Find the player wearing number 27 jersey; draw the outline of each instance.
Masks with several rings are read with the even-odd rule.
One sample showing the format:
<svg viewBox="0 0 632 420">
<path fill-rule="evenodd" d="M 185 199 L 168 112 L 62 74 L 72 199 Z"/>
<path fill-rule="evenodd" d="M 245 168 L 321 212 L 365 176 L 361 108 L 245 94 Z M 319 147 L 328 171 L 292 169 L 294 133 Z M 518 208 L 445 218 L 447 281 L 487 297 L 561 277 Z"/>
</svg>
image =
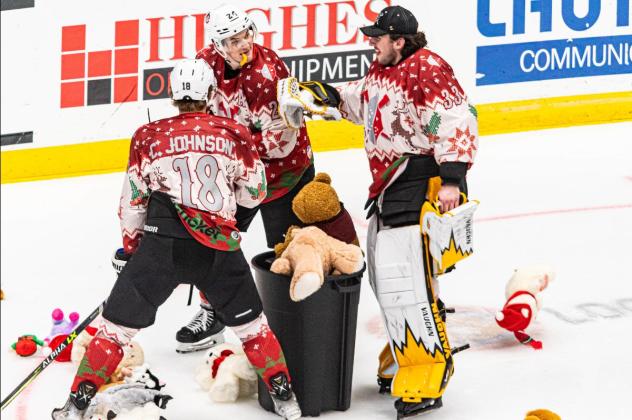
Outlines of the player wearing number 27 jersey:
<svg viewBox="0 0 632 420">
<path fill-rule="evenodd" d="M 203 113 L 185 113 L 177 116 L 159 120 L 146 124 L 138 129 L 132 137 L 126 179 L 122 193 L 119 212 L 125 253 L 134 253 L 145 230 L 152 231 L 155 227 L 145 225 L 148 198 L 151 191 L 159 191 L 167 195 L 174 203 L 178 216 L 188 232 L 199 242 L 206 246 L 223 251 L 239 250 L 240 234 L 236 227 L 235 213 L 237 204 L 250 208 L 259 204 L 266 196 L 266 184 L 263 165 L 258 156 L 255 143 L 248 129 L 228 119 Z"/>
</svg>

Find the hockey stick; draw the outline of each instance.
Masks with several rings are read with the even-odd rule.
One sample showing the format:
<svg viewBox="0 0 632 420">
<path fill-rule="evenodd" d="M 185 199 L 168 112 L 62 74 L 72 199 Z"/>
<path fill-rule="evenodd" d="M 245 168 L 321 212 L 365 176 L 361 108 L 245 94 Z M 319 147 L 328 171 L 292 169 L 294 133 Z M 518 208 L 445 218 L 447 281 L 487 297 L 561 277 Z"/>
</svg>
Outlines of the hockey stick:
<svg viewBox="0 0 632 420">
<path fill-rule="evenodd" d="M 78 334 L 82 332 L 102 311 L 105 304 L 105 300 L 78 326 L 69 334 L 65 341 L 60 344 L 16 387 L 1 403 L 1 410 L 5 409 L 35 378 L 58 357 L 61 352 L 77 338 Z"/>
</svg>

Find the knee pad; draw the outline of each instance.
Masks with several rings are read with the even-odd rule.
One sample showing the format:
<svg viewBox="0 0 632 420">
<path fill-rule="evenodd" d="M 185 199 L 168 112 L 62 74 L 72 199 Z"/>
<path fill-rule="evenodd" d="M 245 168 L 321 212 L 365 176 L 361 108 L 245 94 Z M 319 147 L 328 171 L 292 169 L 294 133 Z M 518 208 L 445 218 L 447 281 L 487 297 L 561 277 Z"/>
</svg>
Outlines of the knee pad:
<svg viewBox="0 0 632 420">
<path fill-rule="evenodd" d="M 452 357 L 444 325 L 437 306 L 433 289 L 433 270 L 427 237 L 421 235 L 420 225 L 379 230 L 376 235 L 373 259 L 374 263 L 373 283 L 377 298 L 382 310 L 393 357 L 398 367 L 390 390 L 394 396 L 401 397 L 406 402 L 420 402 L 422 398 L 437 398 L 441 396 L 452 372 Z"/>
</svg>

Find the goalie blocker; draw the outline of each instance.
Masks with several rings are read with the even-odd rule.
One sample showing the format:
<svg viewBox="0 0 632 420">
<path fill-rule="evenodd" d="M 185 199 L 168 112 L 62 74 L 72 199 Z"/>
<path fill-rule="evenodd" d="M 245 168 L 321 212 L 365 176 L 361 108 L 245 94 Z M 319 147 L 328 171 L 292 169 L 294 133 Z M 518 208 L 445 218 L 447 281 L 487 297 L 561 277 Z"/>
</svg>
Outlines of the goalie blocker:
<svg viewBox="0 0 632 420">
<path fill-rule="evenodd" d="M 369 228 L 368 255 L 369 267 L 375 267 L 370 273 L 370 281 L 381 307 L 388 335 L 391 354 L 396 366 L 391 388 L 392 395 L 401 398 L 400 405 L 405 405 L 402 414 L 409 408 L 419 412 L 440 407 L 440 399 L 453 372 L 452 353 L 465 348 L 451 349 L 438 303 L 434 284 L 436 276 L 443 273 L 459 261 L 472 254 L 472 216 L 479 202 L 472 200 L 445 214 L 440 213 L 436 204 L 426 202 L 422 208 L 420 225 L 378 229 L 376 216 L 372 218 Z M 385 364 L 381 369 L 386 369 L 388 361 L 384 360 Z"/>
<path fill-rule="evenodd" d="M 293 129 L 299 129 L 303 124 L 304 118 L 304 114 L 311 115 L 318 115 L 328 120 L 341 120 L 341 115 L 338 109 L 340 102 L 340 96 L 337 90 L 333 87 L 323 82 L 313 81 L 299 82 L 295 77 L 290 77 L 279 80 L 277 84 L 277 98 L 279 105 L 279 114 L 287 126 Z"/>
</svg>

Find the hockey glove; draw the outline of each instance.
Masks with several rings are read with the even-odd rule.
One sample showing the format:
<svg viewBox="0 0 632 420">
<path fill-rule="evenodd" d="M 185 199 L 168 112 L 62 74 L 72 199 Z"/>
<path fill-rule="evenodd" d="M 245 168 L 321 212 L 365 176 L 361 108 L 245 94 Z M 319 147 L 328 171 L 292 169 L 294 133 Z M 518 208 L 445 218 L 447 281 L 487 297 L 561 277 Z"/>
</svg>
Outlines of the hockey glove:
<svg viewBox="0 0 632 420">
<path fill-rule="evenodd" d="M 328 120 L 341 120 L 341 114 L 337 108 L 340 102 L 340 97 L 336 89 L 331 86 L 324 83 L 312 81 L 301 83 L 294 77 L 289 77 L 278 81 L 277 86 L 277 98 L 279 105 L 279 114 L 288 127 L 294 129 L 299 129 L 303 124 L 303 117 L 305 113 L 310 116 L 315 115 L 319 115 Z"/>
<path fill-rule="evenodd" d="M 315 103 L 319 105 L 326 106 L 334 108 L 338 108 L 341 101 L 339 92 L 332 86 L 324 82 L 312 81 L 298 82 L 301 90 L 309 91 L 313 97 Z"/>
<path fill-rule="evenodd" d="M 114 253 L 111 260 L 113 267 L 116 272 L 117 276 L 118 276 L 124 267 L 127 262 L 131 257 L 132 254 L 126 254 L 122 248 L 118 248 Z"/>
</svg>

